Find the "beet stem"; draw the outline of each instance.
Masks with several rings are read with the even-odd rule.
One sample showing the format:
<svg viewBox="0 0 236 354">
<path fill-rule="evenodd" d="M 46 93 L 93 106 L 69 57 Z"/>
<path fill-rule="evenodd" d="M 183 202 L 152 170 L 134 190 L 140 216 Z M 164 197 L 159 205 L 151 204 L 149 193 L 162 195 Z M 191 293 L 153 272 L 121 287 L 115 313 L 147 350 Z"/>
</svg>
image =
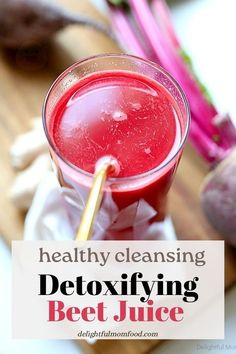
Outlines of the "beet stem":
<svg viewBox="0 0 236 354">
<path fill-rule="evenodd" d="M 165 0 L 152 0 L 152 7 L 157 18 L 163 34 L 164 32 L 166 37 L 169 41 L 171 41 L 172 46 L 177 50 L 181 49 L 181 45 L 179 39 L 178 39 L 173 25 L 170 11 L 167 5 Z"/>
<path fill-rule="evenodd" d="M 236 128 L 228 114 L 224 114 L 222 115 L 218 114 L 213 120 L 213 124 L 215 124 L 218 128 L 220 130 L 221 136 L 229 147 L 232 147 L 236 145 Z"/>
<path fill-rule="evenodd" d="M 67 24 L 76 24 L 89 27 L 94 29 L 103 33 L 107 36 L 116 41 L 116 39 L 111 29 L 112 28 L 110 28 L 102 23 L 98 22 L 97 21 L 85 16 L 80 15 L 67 12 L 68 13 L 64 14 L 65 18 L 65 21 L 67 21 Z"/>
<path fill-rule="evenodd" d="M 148 59 L 148 55 L 147 55 L 142 47 L 141 43 L 136 36 L 132 27 L 129 21 L 128 16 L 127 14 L 123 12 L 120 8 L 109 5 L 111 22 L 115 31 L 115 33 L 121 45 L 128 51 L 138 56 Z"/>
<path fill-rule="evenodd" d="M 209 136 L 212 137 L 218 134 L 218 130 L 211 124 L 211 120 L 217 113 L 216 109 L 210 104 L 207 101 L 203 96 L 197 84 L 185 64 L 183 60 L 176 51 L 165 38 L 161 32 L 148 5 L 146 0 L 134 1 L 136 0 L 130 0 L 129 3 L 131 7 L 131 10 L 136 20 L 142 29 L 147 41 L 160 59 L 162 66 L 164 67 L 178 80 L 185 91 L 190 101 L 191 110 L 198 122 L 204 129 Z"/>
<path fill-rule="evenodd" d="M 206 135 L 204 129 L 203 131 L 197 122 L 193 119 L 191 123 L 191 125 L 189 135 L 189 139 L 194 147 L 203 158 L 209 163 L 214 165 L 218 163 L 224 159 L 229 154 L 230 150 L 231 149 L 224 149 L 219 146 Z"/>
</svg>

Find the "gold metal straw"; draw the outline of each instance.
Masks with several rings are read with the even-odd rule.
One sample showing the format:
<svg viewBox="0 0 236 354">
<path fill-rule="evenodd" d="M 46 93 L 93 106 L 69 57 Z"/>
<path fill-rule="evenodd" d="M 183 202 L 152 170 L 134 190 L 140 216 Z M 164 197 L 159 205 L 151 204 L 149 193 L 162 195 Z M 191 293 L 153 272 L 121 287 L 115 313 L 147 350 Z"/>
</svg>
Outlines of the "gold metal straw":
<svg viewBox="0 0 236 354">
<path fill-rule="evenodd" d="M 101 159 L 97 165 L 97 168 L 94 177 L 92 187 L 89 194 L 83 213 L 82 213 L 80 225 L 76 236 L 76 240 L 83 241 L 87 240 L 91 237 L 93 229 L 95 218 L 100 206 L 102 200 L 103 194 L 103 188 L 106 181 L 107 175 L 111 172 L 114 176 L 114 172 L 118 173 L 118 162 L 112 157 L 108 156 Z"/>
</svg>

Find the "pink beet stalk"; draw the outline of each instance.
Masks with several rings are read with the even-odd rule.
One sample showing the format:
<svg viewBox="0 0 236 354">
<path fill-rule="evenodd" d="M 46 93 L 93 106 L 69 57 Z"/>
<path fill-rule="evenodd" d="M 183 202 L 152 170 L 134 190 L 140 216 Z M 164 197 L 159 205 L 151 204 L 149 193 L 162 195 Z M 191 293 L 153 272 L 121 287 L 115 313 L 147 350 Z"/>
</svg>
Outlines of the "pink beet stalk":
<svg viewBox="0 0 236 354">
<path fill-rule="evenodd" d="M 217 115 L 216 109 L 210 104 L 206 100 L 185 63 L 179 54 L 180 45 L 174 31 L 171 20 L 168 8 L 164 0 L 152 0 L 152 4 L 158 12 L 159 18 L 159 26 L 157 25 L 146 0 L 128 0 L 131 7 L 131 14 L 119 7 L 110 5 L 111 19 L 118 37 L 128 48 L 132 48 L 132 53 L 155 61 L 160 60 L 161 65 L 171 72 L 177 77 L 187 93 L 190 101 L 193 122 L 190 131 L 190 140 L 200 155 L 209 163 L 214 164 L 222 160 L 228 153 L 230 147 L 225 138 L 226 134 L 222 134 L 224 136 L 223 141 L 221 145 L 216 143 L 213 138 L 219 135 L 219 131 L 217 126 L 219 126 L 221 134 L 223 132 L 221 124 L 221 126 L 212 124 L 213 117 Z M 137 32 L 137 24 L 141 33 Z M 132 16 L 133 14 L 136 20 L 136 24 Z M 146 43 L 142 40 L 146 38 Z M 171 36 L 171 40 L 167 39 Z"/>
<path fill-rule="evenodd" d="M 226 150 L 215 144 L 205 133 L 199 126 L 194 119 L 193 121 L 192 119 L 189 135 L 189 139 L 196 150 L 199 154 L 201 156 L 208 162 L 212 164 L 215 164 L 219 162 L 225 158 L 228 154 L 230 150 Z"/>
<path fill-rule="evenodd" d="M 110 18 L 117 38 L 126 51 L 138 56 L 142 57 L 142 58 L 151 60 L 159 63 L 159 59 L 147 43 L 144 43 L 144 38 L 142 38 L 141 33 L 137 33 L 138 29 L 135 23 L 129 15 L 128 11 L 123 10 L 119 7 L 112 5 L 108 0 L 108 4 L 110 12 Z"/>
<path fill-rule="evenodd" d="M 132 54 L 134 54 L 143 58 L 148 59 L 148 57 L 145 52 L 142 46 L 136 36 L 130 23 L 129 22 L 127 17 L 122 10 L 117 7 L 111 6 L 109 6 L 110 10 L 110 16 L 111 22 L 115 30 L 116 35 L 121 44 L 124 46 L 127 51 L 132 51 Z"/>
<path fill-rule="evenodd" d="M 229 115 L 228 114 L 224 114 L 222 115 L 218 114 L 213 120 L 213 124 L 215 124 L 218 128 L 220 131 L 221 136 L 222 138 L 230 148 L 236 145 L 236 128 L 233 123 Z"/>
<path fill-rule="evenodd" d="M 175 30 L 173 26 L 170 12 L 165 0 L 153 0 L 152 3 L 152 7 L 157 18 L 163 34 L 164 32 L 169 41 L 171 41 L 172 46 L 178 50 L 181 49 L 181 45 L 176 35 Z"/>
<path fill-rule="evenodd" d="M 211 120 L 217 113 L 216 109 L 210 104 L 206 100 L 203 96 L 198 86 L 182 59 L 168 41 L 166 41 L 157 24 L 148 5 L 146 0 L 130 0 L 129 3 L 137 22 L 150 45 L 159 58 L 162 66 L 163 66 L 179 81 L 189 98 L 191 105 L 191 110 L 198 123 L 205 131 L 208 136 L 212 138 L 218 135 L 218 130 L 211 124 Z"/>
</svg>

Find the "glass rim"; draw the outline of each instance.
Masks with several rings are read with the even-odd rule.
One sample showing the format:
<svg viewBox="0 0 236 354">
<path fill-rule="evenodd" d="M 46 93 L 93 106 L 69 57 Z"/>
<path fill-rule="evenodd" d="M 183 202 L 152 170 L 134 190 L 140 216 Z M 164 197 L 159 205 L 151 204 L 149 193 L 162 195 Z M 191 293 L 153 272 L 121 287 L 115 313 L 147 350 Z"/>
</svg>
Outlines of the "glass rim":
<svg viewBox="0 0 236 354">
<path fill-rule="evenodd" d="M 178 90 L 180 94 L 183 101 L 186 112 L 186 127 L 183 136 L 178 147 L 176 151 L 170 158 L 166 159 L 165 163 L 159 165 L 143 173 L 125 177 L 108 177 L 106 182 L 129 182 L 140 178 L 144 178 L 149 176 L 163 169 L 174 160 L 180 151 L 183 147 L 186 141 L 188 134 L 190 126 L 190 109 L 188 101 L 186 96 L 183 90 L 177 80 L 162 67 L 158 64 L 149 60 L 136 56 L 128 54 L 113 54 L 110 53 L 106 54 L 101 54 L 88 57 L 80 61 L 76 62 L 63 71 L 53 82 L 50 87 L 47 93 L 43 103 L 42 112 L 42 118 L 44 131 L 48 142 L 50 147 L 61 160 L 67 165 L 75 171 L 90 178 L 94 178 L 94 174 L 86 171 L 80 168 L 72 163 L 68 160 L 60 153 L 55 145 L 52 140 L 48 131 L 46 120 L 46 109 L 48 101 L 53 90 L 56 85 L 68 74 L 80 65 L 97 59 L 108 58 L 123 58 L 132 59 L 143 63 L 153 67 L 153 68 L 158 70 L 166 76 L 174 85 Z"/>
</svg>

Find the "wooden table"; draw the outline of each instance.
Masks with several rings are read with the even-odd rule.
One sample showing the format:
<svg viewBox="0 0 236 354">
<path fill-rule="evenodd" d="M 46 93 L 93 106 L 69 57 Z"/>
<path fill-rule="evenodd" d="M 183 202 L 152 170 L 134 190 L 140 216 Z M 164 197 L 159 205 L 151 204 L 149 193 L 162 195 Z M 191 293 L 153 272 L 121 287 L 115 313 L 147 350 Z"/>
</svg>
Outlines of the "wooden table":
<svg viewBox="0 0 236 354">
<path fill-rule="evenodd" d="M 17 210 L 8 198 L 8 191 L 14 177 L 15 173 L 10 166 L 8 152 L 11 144 L 16 136 L 29 128 L 31 118 L 40 115 L 43 99 L 50 85 L 60 72 L 74 62 L 91 55 L 110 52 L 116 53 L 121 51 L 110 39 L 99 33 L 95 33 L 93 30 L 75 27 L 71 27 L 58 34 L 51 45 L 42 47 L 38 52 L 19 50 L 15 52 L 0 51 L 0 147 L 1 151 L 0 168 L 0 183 L 1 187 L 0 210 L 0 233 L 9 244 L 12 239 L 22 239 L 24 215 Z M 189 145 L 187 145 L 172 188 L 169 197 L 169 208 L 172 215 L 177 233 L 180 239 L 218 239 L 219 235 L 211 228 L 202 214 L 199 203 L 199 189 L 203 179 L 208 170 L 206 166 Z M 81 342 L 87 352 L 104 353 L 141 354 L 151 350 L 159 341 L 129 341 L 123 340 L 121 341 L 98 341 L 94 346 L 89 346 L 85 343 Z M 101 21 L 106 21 L 90 4 L 87 0 L 60 0 L 61 3 Z M 232 285 L 236 280 L 236 256 L 234 251 L 227 245 L 226 250 L 225 279 L 226 287 Z"/>
</svg>

